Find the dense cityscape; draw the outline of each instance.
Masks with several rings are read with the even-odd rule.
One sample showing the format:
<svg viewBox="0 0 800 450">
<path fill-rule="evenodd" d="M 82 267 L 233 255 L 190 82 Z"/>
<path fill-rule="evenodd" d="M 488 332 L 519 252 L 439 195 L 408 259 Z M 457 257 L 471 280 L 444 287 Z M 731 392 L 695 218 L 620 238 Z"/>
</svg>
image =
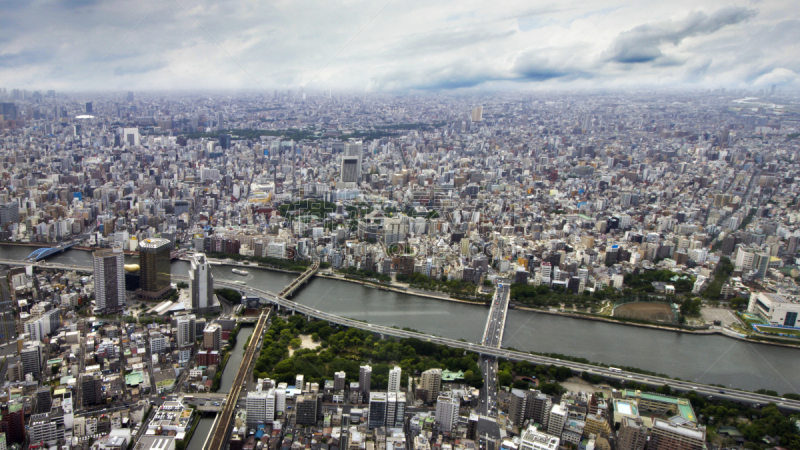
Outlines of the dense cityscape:
<svg viewBox="0 0 800 450">
<path fill-rule="evenodd" d="M 781 374 L 779 383 L 747 391 L 705 380 L 683 380 L 645 365 L 618 367 L 580 352 L 541 355 L 508 339 L 507 318 L 526 311 L 571 323 L 560 335 L 595 324 L 749 343 L 757 354 L 776 347 L 794 364 L 800 343 L 800 223 L 800 113 L 797 94 L 772 89 L 667 91 L 390 95 L 291 91 L 198 93 L 126 92 L 71 94 L 0 88 L 0 256 L 1 450 L 72 448 L 99 450 L 302 449 L 325 450 L 475 450 L 800 448 L 798 373 Z M 423 300 L 433 311 L 455 303 L 483 309 L 480 338 L 402 325 L 390 316 L 380 323 L 334 314 L 323 304 L 334 299 L 320 294 L 313 304 L 293 298 L 313 286 L 345 284 L 360 288 L 353 293 Z"/>
</svg>

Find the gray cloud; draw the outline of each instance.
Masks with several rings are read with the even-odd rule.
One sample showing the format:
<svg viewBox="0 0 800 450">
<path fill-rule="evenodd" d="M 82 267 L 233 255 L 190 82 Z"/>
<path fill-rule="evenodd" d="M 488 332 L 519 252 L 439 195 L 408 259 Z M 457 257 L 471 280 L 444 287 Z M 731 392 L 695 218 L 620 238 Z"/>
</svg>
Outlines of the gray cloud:
<svg viewBox="0 0 800 450">
<path fill-rule="evenodd" d="M 0 58 L 0 87 L 45 86 L 63 90 L 126 89 L 282 88 L 336 89 L 384 91 L 514 89 L 539 86 L 549 87 L 688 86 L 753 86 L 772 82 L 798 85 L 793 79 L 799 72 L 800 13 L 793 0 L 765 0 L 755 5 L 759 11 L 737 7 L 718 8 L 720 0 L 675 0 L 667 4 L 617 6 L 617 0 L 553 0 L 532 6 L 523 0 L 499 2 L 409 0 L 388 5 L 384 10 L 369 0 L 300 0 L 269 2 L 201 0 L 162 1 L 96 0 L 1 0 L 0 5 L 0 53 L 13 65 L 13 69 Z M 670 19 L 646 20 L 650 15 Z"/>
<path fill-rule="evenodd" d="M 142 74 L 154 71 L 159 70 L 168 66 L 167 62 L 155 62 L 147 64 L 141 65 L 136 65 L 118 66 L 114 68 L 114 74 L 119 76 L 128 75 L 135 75 Z"/>
<path fill-rule="evenodd" d="M 633 64 L 653 62 L 664 56 L 660 48 L 661 44 L 670 43 L 676 46 L 689 37 L 714 33 L 726 26 L 740 23 L 755 16 L 756 10 L 739 7 L 727 7 L 716 11 L 709 16 L 702 12 L 694 12 L 685 19 L 679 22 L 666 22 L 641 25 L 620 34 L 613 42 L 605 53 L 605 58 L 610 61 L 627 64 Z"/>
</svg>

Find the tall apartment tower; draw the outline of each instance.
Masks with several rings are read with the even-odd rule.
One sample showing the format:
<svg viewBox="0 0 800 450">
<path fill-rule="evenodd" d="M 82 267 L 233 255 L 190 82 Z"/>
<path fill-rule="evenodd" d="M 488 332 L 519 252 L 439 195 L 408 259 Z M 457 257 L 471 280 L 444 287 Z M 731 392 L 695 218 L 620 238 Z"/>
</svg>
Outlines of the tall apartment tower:
<svg viewBox="0 0 800 450">
<path fill-rule="evenodd" d="M 388 392 L 399 392 L 401 384 L 401 375 L 402 371 L 399 366 L 395 366 L 394 368 L 390 370 L 389 374 L 388 383 Z"/>
<path fill-rule="evenodd" d="M 136 292 L 142 297 L 154 300 L 162 297 L 169 291 L 171 286 L 170 259 L 171 243 L 168 239 L 145 239 L 139 243 L 140 265 L 140 289 Z"/>
<path fill-rule="evenodd" d="M 563 404 L 554 404 L 550 411 L 547 429 L 547 434 L 554 436 L 560 437 L 567 419 L 567 411 Z"/>
<path fill-rule="evenodd" d="M 420 393 L 425 402 L 430 402 L 434 401 L 438 398 L 441 387 L 441 382 L 442 370 L 437 368 L 438 369 L 430 369 L 422 373 L 420 383 L 421 391 Z"/>
<path fill-rule="evenodd" d="M 9 447 L 14 443 L 22 445 L 25 441 L 26 437 L 25 416 L 23 404 L 19 398 L 0 405 L 0 413 L 5 431 L 6 443 Z"/>
<path fill-rule="evenodd" d="M 214 287 L 214 281 L 206 255 L 200 253 L 194 255 L 191 260 L 191 264 L 189 274 L 191 288 L 192 310 L 199 314 L 204 314 L 213 305 Z"/>
<path fill-rule="evenodd" d="M 337 391 L 343 391 L 345 388 L 346 374 L 343 370 L 334 374 L 334 390 Z"/>
<path fill-rule="evenodd" d="M 437 398 L 435 419 L 439 424 L 439 430 L 445 432 L 451 432 L 457 424 L 459 415 L 460 401 L 449 396 L 441 395 Z"/>
<path fill-rule="evenodd" d="M 123 310 L 125 303 L 125 286 L 124 255 L 121 249 L 107 249 L 95 251 L 93 255 L 95 300 L 97 307 L 103 314 L 114 314 Z"/>
<path fill-rule="evenodd" d="M 366 400 L 369 399 L 370 388 L 371 382 L 371 377 L 372 369 L 370 365 L 365 365 L 360 367 L 359 374 L 359 387 L 362 393 L 362 397 Z"/>
<path fill-rule="evenodd" d="M 639 417 L 633 418 L 634 417 L 623 416 L 621 422 L 617 444 L 617 450 L 644 450 L 647 440 L 647 429 L 644 424 L 643 420 Z"/>
<path fill-rule="evenodd" d="M 207 325 L 203 332 L 203 348 L 207 350 L 221 350 L 221 326 L 215 323 Z"/>
<path fill-rule="evenodd" d="M 196 340 L 196 324 L 195 326 L 196 319 L 195 315 L 190 314 L 186 315 L 180 316 L 177 319 L 177 343 L 180 348 L 184 348 L 193 346 Z"/>
</svg>

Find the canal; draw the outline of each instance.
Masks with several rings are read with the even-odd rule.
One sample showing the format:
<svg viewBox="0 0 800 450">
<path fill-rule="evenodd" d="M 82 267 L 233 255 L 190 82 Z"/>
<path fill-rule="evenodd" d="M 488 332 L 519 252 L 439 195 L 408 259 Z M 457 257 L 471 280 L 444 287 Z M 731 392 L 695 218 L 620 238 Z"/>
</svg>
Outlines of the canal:
<svg viewBox="0 0 800 450">
<path fill-rule="evenodd" d="M 203 450 L 203 445 L 208 437 L 216 415 L 205 414 L 200 420 L 194 433 L 186 448 L 189 450 Z"/>
<path fill-rule="evenodd" d="M 617 366 L 630 366 L 706 384 L 717 384 L 750 390 L 769 389 L 782 393 L 799 392 L 800 350 L 740 341 L 716 335 L 704 336 L 563 317 L 529 311 L 510 310 L 502 344 L 523 351 L 558 353 Z M 407 327 L 426 333 L 450 338 L 478 342 L 483 331 L 488 309 L 482 306 L 443 301 L 399 293 L 382 291 L 343 281 L 315 278 L 299 290 L 292 299 L 298 302 L 326 312 L 385 326 Z M 296 275 L 247 267 L 248 276 L 232 274 L 230 266 L 213 266 L 212 273 L 215 279 L 240 280 L 253 287 L 278 292 L 294 279 Z M 69 250 L 47 259 L 53 262 L 91 266 L 91 253 L 83 251 Z M 23 259 L 34 249 L 29 247 L 0 245 L 0 259 Z M 188 274 L 189 262 L 175 260 L 172 264 L 172 274 Z M 245 342 L 244 328 L 237 340 L 237 346 Z M 222 386 L 225 390 L 225 376 L 233 378 L 236 373 L 224 373 Z"/>
</svg>

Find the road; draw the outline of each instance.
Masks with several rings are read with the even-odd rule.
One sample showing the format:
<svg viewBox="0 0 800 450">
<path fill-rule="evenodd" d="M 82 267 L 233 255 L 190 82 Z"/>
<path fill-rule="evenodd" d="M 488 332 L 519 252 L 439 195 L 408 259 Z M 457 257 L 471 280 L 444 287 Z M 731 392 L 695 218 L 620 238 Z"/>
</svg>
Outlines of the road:
<svg viewBox="0 0 800 450">
<path fill-rule="evenodd" d="M 498 283 L 491 306 L 481 343 L 486 346 L 497 348 L 501 347 L 510 293 L 510 285 L 503 283 Z M 488 415 L 496 408 L 497 378 L 497 358 L 490 355 L 483 354 L 480 358 L 479 363 L 483 376 L 484 384 L 480 391 L 481 403 L 479 407 L 480 414 Z"/>
<path fill-rule="evenodd" d="M 763 405 L 774 402 L 782 409 L 788 411 L 800 411 L 800 401 L 770 396 L 732 389 L 724 389 L 718 387 L 631 372 L 613 370 L 595 365 L 580 363 L 472 343 L 389 327 L 361 322 L 327 313 L 277 296 L 273 293 L 224 280 L 215 280 L 215 285 L 235 289 L 248 294 L 263 297 L 282 309 L 293 311 L 334 324 L 365 330 L 385 336 L 404 338 L 412 338 L 475 352 L 484 355 L 518 361 L 526 361 L 540 365 L 555 365 L 569 367 L 576 375 L 585 371 L 609 379 L 626 382 L 631 381 L 656 387 L 666 385 L 677 391 L 693 391 L 704 396 L 752 405 Z M 90 267 L 47 263 L 46 267 L 64 270 L 80 270 L 90 272 L 94 270 Z M 0 264 L 32 264 L 18 261 L 7 262 L 0 259 Z M 189 278 L 173 275 L 173 279 L 183 281 Z"/>
</svg>

